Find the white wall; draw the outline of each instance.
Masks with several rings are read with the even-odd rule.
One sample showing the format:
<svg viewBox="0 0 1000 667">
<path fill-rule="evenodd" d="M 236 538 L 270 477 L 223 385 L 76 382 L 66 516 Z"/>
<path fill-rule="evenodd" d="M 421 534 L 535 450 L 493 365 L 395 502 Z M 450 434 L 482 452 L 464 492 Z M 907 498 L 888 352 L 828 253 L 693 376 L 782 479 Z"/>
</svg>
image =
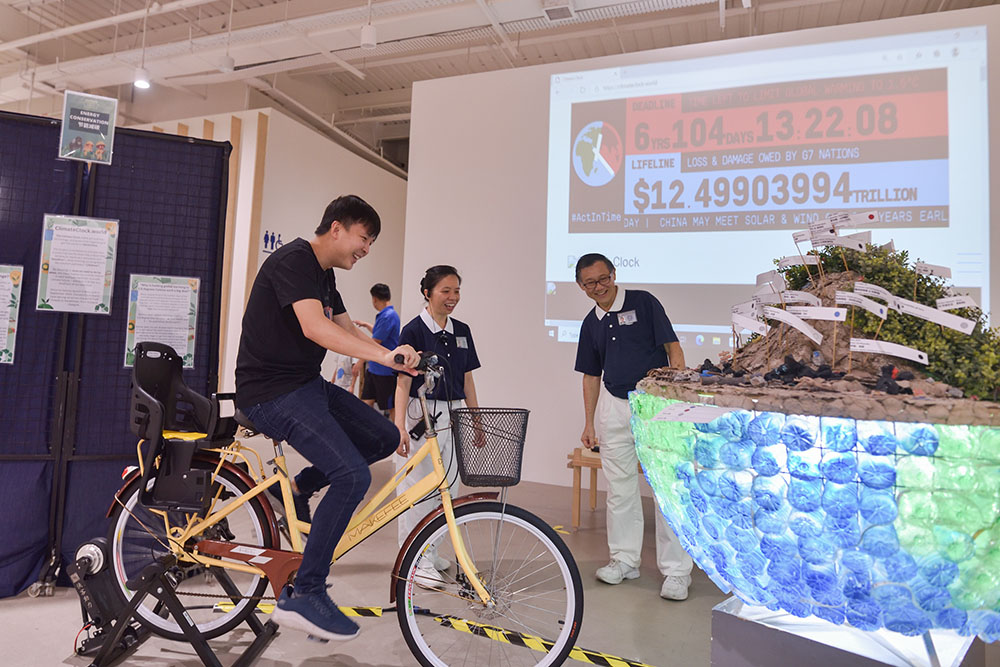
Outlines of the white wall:
<svg viewBox="0 0 1000 667">
<path fill-rule="evenodd" d="M 484 367 L 475 375 L 482 405 L 521 406 L 532 410 L 523 476 L 527 480 L 567 485 L 566 455 L 578 442 L 582 426 L 581 376 L 573 371 L 575 346 L 549 341 L 543 327 L 549 77 L 556 73 L 737 52 L 741 50 L 785 46 L 918 30 L 937 30 L 953 25 L 990 24 L 991 48 L 995 53 L 998 9 L 990 8 L 710 43 L 582 61 L 486 73 L 416 83 L 413 95 L 404 283 L 414 286 L 427 266 L 438 263 L 454 263 L 463 277 L 463 299 L 455 316 L 470 323 Z M 404 322 L 419 306 L 415 290 L 407 289 L 402 300 Z M 998 109 L 997 86 L 991 86 L 991 103 Z M 993 150 L 993 175 L 998 174 L 997 152 Z M 699 361 L 690 349 L 685 351 L 689 363 Z M 991 256 L 997 257 L 995 233 Z"/>
</svg>

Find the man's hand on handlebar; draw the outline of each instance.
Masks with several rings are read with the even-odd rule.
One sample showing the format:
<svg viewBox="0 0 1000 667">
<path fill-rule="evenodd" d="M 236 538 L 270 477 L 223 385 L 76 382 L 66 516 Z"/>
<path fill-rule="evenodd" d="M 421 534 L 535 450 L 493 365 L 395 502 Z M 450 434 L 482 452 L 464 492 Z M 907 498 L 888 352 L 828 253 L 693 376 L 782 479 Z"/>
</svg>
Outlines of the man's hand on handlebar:
<svg viewBox="0 0 1000 667">
<path fill-rule="evenodd" d="M 392 350 L 386 352 L 384 356 L 385 361 L 379 362 L 384 366 L 413 375 L 417 375 L 416 367 L 420 361 L 420 355 L 410 345 L 401 345 Z"/>
</svg>

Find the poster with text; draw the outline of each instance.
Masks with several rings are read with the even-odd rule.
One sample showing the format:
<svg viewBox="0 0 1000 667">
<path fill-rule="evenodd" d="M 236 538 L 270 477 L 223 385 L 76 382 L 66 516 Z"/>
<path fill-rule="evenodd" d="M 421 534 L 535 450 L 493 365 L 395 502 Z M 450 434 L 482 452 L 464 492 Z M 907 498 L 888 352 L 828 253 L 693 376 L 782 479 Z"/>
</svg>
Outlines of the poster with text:
<svg viewBox="0 0 1000 667">
<path fill-rule="evenodd" d="M 115 121 L 117 113 L 117 99 L 67 91 L 64 97 L 64 104 L 60 142 L 59 157 L 110 165 L 112 160 Z"/>
<path fill-rule="evenodd" d="M 6 304 L 6 308 L 0 308 L 0 363 L 7 364 L 13 364 L 17 326 L 17 322 L 23 274 L 23 266 L 15 265 L 0 265 L 0 304 Z"/>
<path fill-rule="evenodd" d="M 182 357 L 184 368 L 193 368 L 196 339 L 198 291 L 201 284 L 198 278 L 133 274 L 130 279 L 129 311 L 124 365 L 129 368 L 134 364 L 136 344 L 140 342 L 154 342 L 169 345 Z"/>
<path fill-rule="evenodd" d="M 118 221 L 93 218 L 45 215 L 36 309 L 66 312 L 109 314 L 111 302 L 118 235 Z"/>
</svg>

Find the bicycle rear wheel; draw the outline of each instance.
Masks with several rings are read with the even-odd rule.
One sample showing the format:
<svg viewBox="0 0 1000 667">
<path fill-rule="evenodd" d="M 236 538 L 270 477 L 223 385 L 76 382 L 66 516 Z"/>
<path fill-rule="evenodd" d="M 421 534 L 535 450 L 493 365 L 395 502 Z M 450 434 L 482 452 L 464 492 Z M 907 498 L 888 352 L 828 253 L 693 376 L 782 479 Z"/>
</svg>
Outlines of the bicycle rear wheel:
<svg viewBox="0 0 1000 667">
<path fill-rule="evenodd" d="M 134 594 L 125 583 L 159 558 L 169 553 L 169 534 L 177 534 L 188 524 L 184 512 L 166 512 L 166 519 L 160 511 L 147 509 L 139 501 L 140 484 L 138 478 L 121 493 L 122 504 L 116 503 L 112 513 L 108 541 L 116 591 L 126 604 Z M 233 600 L 223 589 L 218 577 L 220 568 L 184 562 L 179 562 L 166 573 L 193 622 L 207 640 L 227 633 L 244 621 L 256 608 L 258 600 L 244 599 Z M 199 539 L 223 540 L 263 548 L 272 548 L 272 527 L 262 506 L 262 495 L 241 504 L 223 521 L 208 529 L 184 547 L 191 549 Z M 184 642 L 184 634 L 172 617 L 160 615 L 156 609 L 157 600 L 149 595 L 136 610 L 136 618 L 154 634 Z M 213 479 L 213 490 L 221 485 L 222 493 L 210 509 L 214 512 L 221 511 L 250 488 L 236 474 L 224 468 Z M 225 568 L 241 598 L 258 597 L 266 593 L 268 582 L 266 578 Z M 215 462 L 195 460 L 191 465 L 196 468 L 214 470 Z"/>
<path fill-rule="evenodd" d="M 520 508 L 495 502 L 474 502 L 455 508 L 456 521 L 468 552 L 496 605 L 491 609 L 484 607 L 456 561 L 444 514 L 421 531 L 404 556 L 396 586 L 397 615 L 404 637 L 412 653 L 424 667 L 454 665 L 560 665 L 571 651 L 579 633 L 583 612 L 583 590 L 578 569 L 566 545 L 544 521 Z M 427 577 L 434 555 L 451 560 L 451 566 L 436 579 Z"/>
</svg>

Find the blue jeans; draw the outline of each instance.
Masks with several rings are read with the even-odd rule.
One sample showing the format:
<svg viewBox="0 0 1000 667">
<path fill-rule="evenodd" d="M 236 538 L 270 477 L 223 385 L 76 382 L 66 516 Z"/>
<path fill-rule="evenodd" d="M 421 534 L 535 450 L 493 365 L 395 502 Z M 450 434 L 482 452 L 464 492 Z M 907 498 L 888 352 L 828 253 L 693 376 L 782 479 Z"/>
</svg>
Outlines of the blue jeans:
<svg viewBox="0 0 1000 667">
<path fill-rule="evenodd" d="M 394 424 L 350 393 L 318 377 L 306 385 L 272 400 L 252 406 L 245 412 L 261 432 L 273 439 L 286 441 L 325 475 L 330 487 L 313 513 L 311 528 L 295 583 L 296 593 L 308 594 L 325 591 L 325 584 L 334 550 L 345 530 L 353 513 L 369 487 L 371 480 L 369 465 L 390 455 L 398 446 L 400 435 Z"/>
</svg>

